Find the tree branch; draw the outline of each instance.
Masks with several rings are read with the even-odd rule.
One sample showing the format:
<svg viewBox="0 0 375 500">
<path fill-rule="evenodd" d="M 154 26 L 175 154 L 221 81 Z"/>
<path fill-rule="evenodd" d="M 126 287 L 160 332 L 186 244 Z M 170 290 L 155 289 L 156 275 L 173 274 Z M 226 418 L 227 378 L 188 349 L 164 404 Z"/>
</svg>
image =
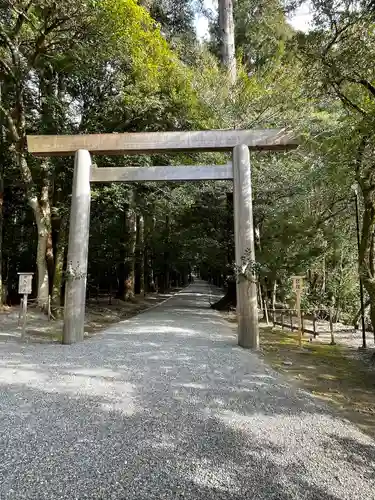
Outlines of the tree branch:
<svg viewBox="0 0 375 500">
<path fill-rule="evenodd" d="M 365 111 L 361 109 L 358 105 L 354 103 L 346 96 L 341 92 L 340 88 L 338 83 L 334 82 L 331 83 L 331 84 L 334 90 L 342 102 L 347 106 L 353 109 L 359 113 L 363 116 L 367 116 Z"/>
<path fill-rule="evenodd" d="M 0 106 L 0 110 L 4 115 L 8 122 L 8 129 L 10 133 L 15 144 L 14 153 L 21 173 L 22 179 L 26 189 L 26 194 L 28 202 L 31 207 L 35 212 L 39 210 L 39 204 L 37 196 L 35 191 L 35 187 L 31 172 L 28 166 L 25 154 L 22 150 L 21 138 L 19 134 L 15 123 L 9 111 L 5 109 L 1 104 Z"/>
<path fill-rule="evenodd" d="M 375 87 L 368 82 L 367 80 L 363 79 L 360 80 L 356 82 L 362 85 L 371 93 L 374 98 L 375 96 Z"/>
<path fill-rule="evenodd" d="M 19 10 L 14 6 L 12 6 L 12 10 L 18 15 L 18 17 L 13 33 L 13 37 L 17 37 L 22 27 L 25 20 L 27 20 L 35 30 L 36 28 L 34 24 L 28 16 L 28 12 L 32 4 L 32 0 L 30 0 L 25 9 L 25 11 L 21 11 Z"/>
<path fill-rule="evenodd" d="M 361 139 L 360 143 L 358 147 L 357 153 L 355 157 L 356 178 L 359 183 L 360 183 L 360 175 L 359 175 L 362 164 L 363 156 L 368 138 L 367 134 L 361 138 Z M 361 184 L 361 188 L 363 189 L 363 187 Z"/>
<path fill-rule="evenodd" d="M 0 110 L 5 117 L 8 123 L 8 127 L 7 127 L 11 135 L 13 140 L 15 143 L 19 143 L 20 139 L 19 133 L 18 132 L 17 127 L 11 115 L 8 110 L 6 110 L 1 104 L 0 106 Z"/>
<path fill-rule="evenodd" d="M 44 31 L 40 34 L 36 41 L 35 46 L 35 50 L 32 59 L 32 64 L 34 64 L 40 53 L 44 43 L 48 35 L 54 30 L 61 26 L 67 21 L 70 19 L 67 17 L 65 17 L 58 20 L 55 20 L 50 26 L 46 27 Z"/>
<path fill-rule="evenodd" d="M 10 50 L 14 66 L 19 66 L 20 59 L 19 58 L 19 54 L 17 49 L 9 36 L 5 31 L 0 24 L 0 37 L 2 37 L 5 43 L 8 47 Z"/>
<path fill-rule="evenodd" d="M 0 23 L 0 38 L 2 38 L 9 49 L 11 53 L 13 63 L 15 67 L 19 67 L 23 64 L 27 69 L 28 65 L 27 60 L 19 50 L 18 48 L 13 42 Z"/>
<path fill-rule="evenodd" d="M 346 25 L 339 29 L 338 30 L 336 22 L 334 23 L 335 27 L 335 33 L 332 39 L 323 51 L 322 56 L 324 58 L 326 57 L 329 51 L 338 40 L 341 34 L 345 32 L 351 25 L 356 24 L 352 21 L 349 21 Z"/>
<path fill-rule="evenodd" d="M 344 196 L 334 201 L 327 210 L 324 211 L 320 216 L 316 226 L 318 227 L 326 222 L 331 219 L 335 217 L 346 210 L 347 210 L 349 204 L 348 197 Z M 347 201 L 347 203 L 342 207 L 334 212 L 332 212 L 333 207 L 338 203 L 342 202 L 343 201 Z M 328 215 L 324 216 L 324 215 L 327 211 L 331 212 Z"/>
<path fill-rule="evenodd" d="M 14 73 L 11 68 L 8 64 L 7 62 L 6 62 L 2 59 L 0 59 L 0 65 L 3 69 L 5 73 L 12 77 L 12 79 L 15 79 L 15 77 Z"/>
</svg>

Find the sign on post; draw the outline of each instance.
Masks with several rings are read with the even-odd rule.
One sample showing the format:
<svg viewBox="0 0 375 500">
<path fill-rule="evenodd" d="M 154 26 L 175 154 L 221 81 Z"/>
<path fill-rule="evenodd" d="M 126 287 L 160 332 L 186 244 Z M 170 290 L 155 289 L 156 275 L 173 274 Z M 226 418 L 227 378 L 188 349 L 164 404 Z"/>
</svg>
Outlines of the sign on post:
<svg viewBox="0 0 375 500">
<path fill-rule="evenodd" d="M 303 279 L 306 277 L 302 276 L 294 276 L 292 277 L 293 281 L 293 290 L 298 294 L 302 293 L 303 287 Z"/>
<path fill-rule="evenodd" d="M 19 277 L 19 286 L 18 293 L 23 295 L 26 294 L 31 294 L 32 290 L 32 284 L 33 274 L 35 273 L 18 273 Z"/>
<path fill-rule="evenodd" d="M 293 284 L 293 289 L 296 294 L 296 309 L 298 320 L 299 345 L 302 346 L 302 328 L 301 307 L 301 297 L 303 290 L 304 283 L 303 281 L 305 277 L 306 276 L 292 276 Z"/>
<path fill-rule="evenodd" d="M 23 314 L 22 337 L 23 338 L 25 337 L 26 329 L 27 308 L 27 304 L 28 294 L 31 294 L 32 290 L 32 285 L 33 273 L 18 273 L 19 279 L 18 291 L 20 295 L 23 295 L 23 300 L 22 298 L 21 305 Z"/>
</svg>

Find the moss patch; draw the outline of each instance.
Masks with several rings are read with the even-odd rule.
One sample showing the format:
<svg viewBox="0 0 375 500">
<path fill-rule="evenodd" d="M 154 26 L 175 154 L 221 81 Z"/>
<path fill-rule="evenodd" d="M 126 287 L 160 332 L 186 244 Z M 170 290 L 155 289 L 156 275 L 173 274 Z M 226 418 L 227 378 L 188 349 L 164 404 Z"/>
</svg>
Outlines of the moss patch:
<svg viewBox="0 0 375 500">
<path fill-rule="evenodd" d="M 316 344 L 310 343 L 307 339 L 303 340 L 302 351 L 299 347 L 297 333 L 286 332 L 268 327 L 262 327 L 260 331 L 260 342 L 261 350 L 267 362 L 279 371 L 291 377 L 298 382 L 299 386 L 309 391 L 319 398 L 334 405 L 344 416 L 357 424 L 366 432 L 375 437 L 375 370 L 363 360 L 355 349 L 340 345 Z"/>
</svg>

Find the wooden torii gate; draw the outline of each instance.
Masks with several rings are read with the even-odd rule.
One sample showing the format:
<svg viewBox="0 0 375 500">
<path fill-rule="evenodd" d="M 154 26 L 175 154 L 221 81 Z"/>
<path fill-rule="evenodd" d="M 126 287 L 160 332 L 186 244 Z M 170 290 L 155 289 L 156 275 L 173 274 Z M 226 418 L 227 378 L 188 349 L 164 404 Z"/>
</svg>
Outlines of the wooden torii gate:
<svg viewBox="0 0 375 500">
<path fill-rule="evenodd" d="M 67 278 L 65 296 L 63 343 L 70 344 L 84 339 L 84 328 L 89 234 L 90 204 L 90 182 L 184 181 L 205 180 L 234 180 L 235 261 L 237 265 L 241 266 L 241 259 L 248 250 L 251 260 L 255 261 L 251 184 L 250 154 L 249 150 L 268 151 L 288 150 L 298 146 L 294 137 L 282 129 L 266 129 L 264 130 L 225 130 L 137 133 L 43 136 L 27 136 L 28 151 L 37 156 L 75 156 L 75 161 L 70 219 L 68 255 L 67 260 Z M 233 151 L 233 162 L 225 165 L 100 168 L 93 167 L 90 154 L 109 155 L 148 154 L 172 152 L 200 151 Z M 259 345 L 256 281 L 238 280 L 237 289 L 238 344 L 243 347 L 256 349 Z"/>
</svg>

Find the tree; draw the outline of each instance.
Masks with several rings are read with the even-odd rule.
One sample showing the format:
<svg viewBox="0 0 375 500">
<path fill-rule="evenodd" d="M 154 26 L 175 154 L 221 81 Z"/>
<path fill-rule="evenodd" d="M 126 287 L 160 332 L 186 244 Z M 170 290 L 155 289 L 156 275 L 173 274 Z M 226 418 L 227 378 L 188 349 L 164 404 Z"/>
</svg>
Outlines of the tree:
<svg viewBox="0 0 375 500">
<path fill-rule="evenodd" d="M 235 83 L 236 79 L 236 67 L 235 44 L 234 29 L 233 6 L 233 0 L 219 0 L 218 4 L 219 6 L 218 13 L 220 32 L 221 51 L 222 63 L 228 72 L 231 83 Z"/>
<path fill-rule="evenodd" d="M 38 235 L 37 264 L 38 286 L 38 300 L 41 307 L 46 306 L 48 295 L 52 291 L 57 302 L 60 296 L 62 247 L 57 260 L 54 254 L 57 249 L 53 236 L 59 237 L 64 247 L 67 210 L 64 194 L 69 192 L 69 183 L 60 171 L 67 165 L 62 161 L 35 161 L 26 154 L 26 131 L 48 133 L 89 131 L 94 128 L 109 131 L 114 131 L 123 120 L 124 103 L 139 94 L 148 99 L 150 115 L 158 105 L 168 115 L 165 103 L 169 98 L 182 117 L 181 108 L 186 104 L 189 91 L 189 79 L 178 58 L 169 48 L 149 14 L 133 0 L 105 1 L 85 3 L 65 2 L 63 6 L 51 0 L 30 2 L 5 2 L 1 11 L 0 44 L 0 59 L 3 95 L 0 108 L 6 128 L 6 138 L 12 154 L 12 160 L 19 168 L 28 203 L 34 214 Z M 135 115 L 130 117 L 127 130 L 143 126 L 139 117 L 146 118 L 135 105 L 130 106 Z M 108 105 L 106 114 L 98 111 L 99 106 Z M 133 93 L 135 80 L 138 91 Z"/>
<path fill-rule="evenodd" d="M 305 78 L 311 95 L 322 109 L 341 102 L 341 108 L 338 112 L 342 126 L 340 136 L 331 141 L 335 154 L 339 154 L 344 168 L 349 172 L 348 180 L 356 180 L 361 190 L 364 208 L 359 263 L 364 284 L 369 295 L 371 303 L 371 321 L 375 325 L 375 266 L 373 250 L 375 238 L 375 183 L 373 173 L 373 144 L 375 90 L 372 83 L 375 76 L 372 63 L 374 39 L 373 30 L 374 17 L 368 3 L 346 2 L 323 3 L 313 2 L 315 10 L 314 19 L 315 25 L 312 32 L 298 37 L 298 48 L 306 64 Z"/>
<path fill-rule="evenodd" d="M 249 71 L 271 69 L 275 67 L 285 55 L 287 42 L 293 37 L 294 32 L 291 26 L 287 22 L 285 9 L 280 0 L 236 0 L 234 7 L 235 33 L 235 39 L 237 50 L 242 56 L 242 61 Z"/>
<path fill-rule="evenodd" d="M 72 171 L 72 160 L 55 158 L 48 161 L 30 158 L 25 149 L 25 133 L 81 133 L 293 126 L 302 139 L 297 152 L 285 154 L 252 154 L 254 216 L 257 229 L 257 271 L 266 301 L 277 285 L 277 300 L 284 302 L 290 297 L 289 276 L 301 271 L 308 276 L 309 305 L 325 310 L 333 294 L 339 315 L 357 310 L 356 262 L 349 250 L 355 246 L 353 207 L 349 193 L 356 174 L 351 166 L 360 159 L 361 175 L 371 176 L 372 101 L 365 94 L 369 91 L 344 64 L 350 47 L 339 37 L 340 50 L 334 47 L 325 64 L 321 52 L 330 30 L 324 23 L 309 35 L 295 34 L 287 25 L 283 8 L 277 0 L 239 0 L 232 3 L 237 57 L 231 48 L 237 76 L 225 69 L 216 50 L 209 52 L 216 42 L 199 44 L 194 35 L 192 1 L 101 0 L 78 5 L 68 3 L 65 10 L 45 0 L 29 5 L 22 1 L 5 3 L 0 13 L 2 20 L 0 54 L 2 69 L 2 122 L 5 134 L 0 150 L 4 174 L 4 218 L 3 272 L 11 287 L 16 287 L 16 273 L 21 267 L 29 269 L 39 250 L 38 274 L 46 279 L 39 284 L 40 305 L 45 292 L 52 294 L 54 314 L 59 314 L 64 281 Z M 202 275 L 218 285 L 230 285 L 229 303 L 235 303 L 231 183 L 179 183 L 94 186 L 92 193 L 92 214 L 90 230 L 89 295 L 94 296 L 100 291 L 125 299 L 144 289 L 162 289 L 184 283 L 192 268 L 199 268 Z M 229 154 L 189 154 L 94 158 L 98 166 L 222 163 L 229 161 Z M 346 103 L 329 82 L 341 74 L 340 91 L 352 104 Z M 361 71 L 371 85 L 371 73 L 361 52 Z M 229 11 L 221 10 L 221 23 L 230 23 Z M 37 212 L 28 210 L 23 198 L 25 193 Z M 361 157 L 352 154 L 366 137 Z M 15 46 L 21 55 L 18 62 L 11 54 Z M 366 120 L 353 105 L 366 111 Z M 38 212 L 41 230 L 36 230 Z M 72 40 L 68 30 L 76 34 Z"/>
</svg>

